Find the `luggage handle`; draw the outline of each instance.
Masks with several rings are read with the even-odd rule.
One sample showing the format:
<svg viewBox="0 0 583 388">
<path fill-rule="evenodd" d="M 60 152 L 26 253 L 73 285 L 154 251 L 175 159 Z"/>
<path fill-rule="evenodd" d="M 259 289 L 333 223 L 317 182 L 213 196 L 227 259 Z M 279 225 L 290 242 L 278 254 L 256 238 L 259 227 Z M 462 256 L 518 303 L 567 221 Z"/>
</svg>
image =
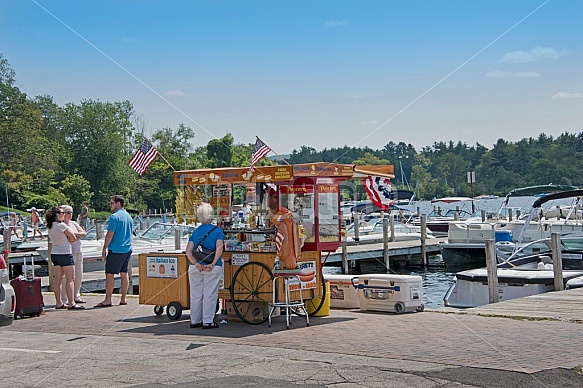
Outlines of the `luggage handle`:
<svg viewBox="0 0 583 388">
<path fill-rule="evenodd" d="M 33 254 L 30 254 L 31 260 L 31 267 L 32 279 L 36 279 L 35 278 L 34 259 Z M 26 257 L 28 255 L 24 255 L 23 258 L 23 276 L 28 279 L 28 277 L 26 273 L 26 264 L 27 266 Z"/>
</svg>

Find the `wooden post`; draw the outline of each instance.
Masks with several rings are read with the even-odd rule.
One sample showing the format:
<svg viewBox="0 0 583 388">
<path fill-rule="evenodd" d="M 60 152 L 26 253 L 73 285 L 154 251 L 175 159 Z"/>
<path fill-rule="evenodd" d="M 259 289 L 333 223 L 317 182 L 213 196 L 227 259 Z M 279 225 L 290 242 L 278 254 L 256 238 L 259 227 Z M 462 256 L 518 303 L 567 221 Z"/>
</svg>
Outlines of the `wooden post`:
<svg viewBox="0 0 583 388">
<path fill-rule="evenodd" d="M 395 233 L 394 218 L 391 214 L 389 219 L 390 225 L 390 241 L 393 242 L 395 241 Z"/>
<path fill-rule="evenodd" d="M 347 253 L 347 237 L 343 235 L 342 240 L 342 273 L 344 274 L 348 274 L 349 272 L 348 260 Z"/>
<path fill-rule="evenodd" d="M 553 265 L 554 279 L 554 291 L 560 291 L 564 290 L 564 283 L 562 267 L 562 256 L 560 240 L 560 234 L 554 231 L 551 235 L 551 245 Z"/>
<path fill-rule="evenodd" d="M 388 244 L 388 232 L 387 228 L 388 220 L 384 216 L 382 220 L 383 222 L 383 254 L 384 262 L 386 270 L 386 273 L 390 273 L 389 251 Z M 392 222 L 392 218 L 391 216 L 391 220 Z"/>
<path fill-rule="evenodd" d="M 454 215 L 454 219 L 455 221 L 459 221 L 459 218 L 460 210 L 459 206 L 456 206 L 456 209 Z"/>
<path fill-rule="evenodd" d="M 355 243 L 358 243 L 359 241 L 359 212 L 355 212 L 354 217 L 354 239 Z"/>
<path fill-rule="evenodd" d="M 51 258 L 52 252 L 52 243 L 50 237 L 47 236 L 48 244 L 48 282 L 49 280 L 48 291 L 50 292 L 54 292 L 54 266 Z"/>
<path fill-rule="evenodd" d="M 180 226 L 178 226 L 174 231 L 174 236 L 175 248 L 176 250 L 180 250 L 181 248 L 181 233 Z"/>
<path fill-rule="evenodd" d="M 103 232 L 102 227 L 103 229 L 103 224 L 99 223 L 95 223 L 96 233 L 96 239 L 99 240 L 103 238 Z"/>
<path fill-rule="evenodd" d="M 416 216 L 419 217 L 420 217 L 420 207 L 417 207 L 416 210 Z"/>
<path fill-rule="evenodd" d="M 482 222 L 485 222 L 486 218 L 486 211 L 482 209 L 481 212 L 481 216 Z"/>
<path fill-rule="evenodd" d="M 427 217 L 424 213 L 421 217 L 421 252 L 423 263 L 425 269 L 426 271 L 428 267 L 428 263 L 426 251 L 426 217 Z"/>
<path fill-rule="evenodd" d="M 489 303 L 497 303 L 499 300 L 498 288 L 497 265 L 497 260 L 495 244 L 495 239 L 487 239 L 485 243 L 487 271 L 488 286 L 489 296 Z"/>
<path fill-rule="evenodd" d="M 508 221 L 512 221 L 513 219 L 513 209 L 509 209 L 508 214 Z"/>
<path fill-rule="evenodd" d="M 133 295 L 133 280 L 132 259 L 130 256 L 130 260 L 128 266 L 128 281 L 129 279 L 127 294 L 129 295 Z M 121 294 L 121 289 L 120 292 Z"/>
</svg>

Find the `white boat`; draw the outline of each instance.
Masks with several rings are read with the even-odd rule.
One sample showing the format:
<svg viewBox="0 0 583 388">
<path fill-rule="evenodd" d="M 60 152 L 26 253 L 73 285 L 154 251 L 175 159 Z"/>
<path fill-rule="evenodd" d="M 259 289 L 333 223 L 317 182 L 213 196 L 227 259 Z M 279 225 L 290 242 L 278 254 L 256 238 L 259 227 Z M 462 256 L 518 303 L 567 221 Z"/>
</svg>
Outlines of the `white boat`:
<svg viewBox="0 0 583 388">
<path fill-rule="evenodd" d="M 497 266 L 498 288 L 499 301 L 507 300 L 554 291 L 554 276 L 550 238 L 545 238 L 523 246 L 507 260 L 502 262 Z M 468 308 L 488 304 L 489 300 L 487 268 L 480 268 L 455 273 L 455 282 L 449 289 L 444 298 L 445 306 L 460 308 Z M 563 268 L 563 277 L 566 284 L 571 284 L 573 289 L 583 282 L 583 236 L 561 236 L 561 248 Z"/>
<path fill-rule="evenodd" d="M 354 225 L 350 225 L 346 230 L 347 240 L 347 244 L 350 245 L 368 243 L 376 243 L 383 242 L 383 219 L 375 218 L 367 222 L 362 223 L 359 228 L 359 238 L 357 243 L 355 238 Z M 404 241 L 421 240 L 421 231 L 420 226 L 416 226 L 411 224 L 406 224 L 399 222 L 393 222 L 394 230 L 394 241 Z M 430 230 L 426 229 L 426 238 L 435 238 Z M 390 240 L 391 234 L 390 226 L 387 226 L 387 233 Z"/>
<path fill-rule="evenodd" d="M 195 227 L 190 225 L 158 222 L 154 222 L 148 229 L 133 238 L 132 245 L 132 267 L 138 267 L 138 256 L 140 253 L 167 252 L 177 250 L 175 231 L 179 230 L 178 246 L 178 250 L 184 250 L 191 234 Z M 89 239 L 82 240 L 83 266 L 83 272 L 88 272 L 104 270 L 106 260 L 102 257 L 103 241 L 94 239 L 94 233 L 88 232 Z M 41 257 L 46 260 L 48 257 L 48 247 L 45 246 L 36 250 Z"/>
<path fill-rule="evenodd" d="M 579 196 L 583 195 L 583 190 L 575 190 L 559 191 L 558 186 L 530 186 L 528 190 L 553 192 L 537 199 L 533 204 L 529 213 L 519 220 L 507 221 L 503 219 L 483 221 L 477 218 L 470 218 L 464 221 L 449 221 L 448 242 L 440 245 L 441 254 L 444 262 L 448 267 L 472 267 L 485 265 L 485 241 L 493 238 L 501 249 L 513 251 L 516 244 L 526 243 L 550 236 L 552 232 L 565 233 L 583 233 L 583 223 L 580 219 L 581 210 L 579 206 Z M 566 198 L 574 198 L 573 204 L 564 210 L 565 217 L 557 219 L 556 212 L 551 212 L 547 209 L 542 209 L 543 204 L 551 203 L 550 201 Z M 508 195 L 498 214 L 503 218 L 503 207 L 507 205 L 509 197 L 524 191 L 513 190 Z M 551 214 L 550 218 L 545 217 L 544 214 Z M 536 214 L 539 218 L 535 219 Z"/>
<path fill-rule="evenodd" d="M 451 204 L 456 204 L 456 207 L 447 209 L 440 206 L 435 207 L 430 213 L 426 215 L 426 227 L 432 232 L 435 237 L 443 237 L 447 236 L 449 228 L 449 223 L 453 221 L 465 220 L 469 218 L 473 217 L 475 211 L 472 198 L 466 197 L 447 197 L 445 198 L 434 199 L 430 202 L 433 204 L 438 204 L 442 203 L 451 206 Z M 411 221 L 415 225 L 420 225 L 421 222 L 420 218 L 416 218 Z M 471 209 L 466 210 L 465 207 L 469 203 L 471 203 Z"/>
</svg>

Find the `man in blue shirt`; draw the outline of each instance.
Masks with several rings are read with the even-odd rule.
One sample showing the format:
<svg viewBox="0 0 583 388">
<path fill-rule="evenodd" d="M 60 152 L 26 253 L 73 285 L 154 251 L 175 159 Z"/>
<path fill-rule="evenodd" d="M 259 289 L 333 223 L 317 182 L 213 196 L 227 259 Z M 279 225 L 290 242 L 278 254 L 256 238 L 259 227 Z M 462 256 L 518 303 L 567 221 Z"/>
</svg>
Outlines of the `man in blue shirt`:
<svg viewBox="0 0 583 388">
<path fill-rule="evenodd" d="M 119 304 L 122 305 L 128 304 L 126 298 L 129 285 L 128 268 L 131 259 L 132 251 L 132 237 L 133 221 L 131 217 L 124 208 L 125 198 L 120 195 L 115 195 L 110 198 L 110 206 L 112 214 L 109 218 L 107 232 L 102 253 L 102 257 L 106 259 L 105 269 L 106 279 L 106 292 L 105 299 L 94 307 L 108 307 L 112 306 L 112 295 L 114 287 L 114 275 L 120 274 L 121 282 L 121 299 Z"/>
</svg>

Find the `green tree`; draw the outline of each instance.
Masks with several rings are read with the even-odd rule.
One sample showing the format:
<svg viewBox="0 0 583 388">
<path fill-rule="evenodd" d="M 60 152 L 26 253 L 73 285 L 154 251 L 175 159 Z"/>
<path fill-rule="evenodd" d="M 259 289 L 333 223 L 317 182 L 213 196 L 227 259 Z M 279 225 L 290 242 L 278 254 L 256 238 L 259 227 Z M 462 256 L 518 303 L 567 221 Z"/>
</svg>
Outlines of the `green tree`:
<svg viewBox="0 0 583 388">
<path fill-rule="evenodd" d="M 89 182 L 82 176 L 77 174 L 72 175 L 68 176 L 62 181 L 61 186 L 61 191 L 70 199 L 68 204 L 74 208 L 76 212 L 80 212 L 82 202 L 86 201 L 88 203 L 90 202 L 92 195 Z"/>
<path fill-rule="evenodd" d="M 60 120 L 60 126 L 65 136 L 65 142 L 71 154 L 70 162 L 66 169 L 70 173 L 76 173 L 84 177 L 91 184 L 91 190 L 94 194 L 94 207 L 101 210 L 106 210 L 109 198 L 113 194 L 129 195 L 131 188 L 127 183 L 132 181 L 130 177 L 132 170 L 127 164 L 133 151 L 129 151 L 129 140 L 133 130 L 131 119 L 133 112 L 132 104 L 128 101 L 109 103 L 90 100 L 84 100 L 78 105 L 71 103 L 65 105 Z"/>
<path fill-rule="evenodd" d="M 206 147 L 208 161 L 210 162 L 208 167 L 213 168 L 226 167 L 232 165 L 232 147 L 234 140 L 231 134 L 227 133 L 223 138 L 219 139 L 213 139 L 209 141 Z"/>
</svg>

